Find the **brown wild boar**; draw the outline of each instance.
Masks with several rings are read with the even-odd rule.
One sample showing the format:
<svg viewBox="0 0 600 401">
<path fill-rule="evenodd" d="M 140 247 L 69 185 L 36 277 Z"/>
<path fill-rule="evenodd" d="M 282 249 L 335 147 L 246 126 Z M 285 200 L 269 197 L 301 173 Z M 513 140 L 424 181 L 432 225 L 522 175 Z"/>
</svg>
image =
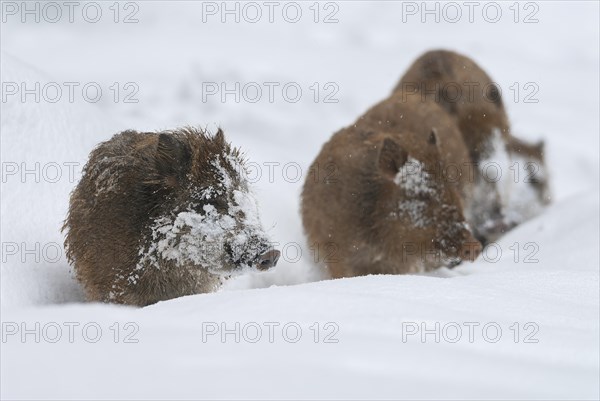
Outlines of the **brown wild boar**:
<svg viewBox="0 0 600 401">
<path fill-rule="evenodd" d="M 303 187 L 301 211 L 305 230 L 310 247 L 319 253 L 319 262 L 324 263 L 333 278 L 375 274 L 399 274 L 433 269 L 460 259 L 475 260 L 481 249 L 481 244 L 472 236 L 463 214 L 464 199 L 471 190 L 469 180 L 461 175 L 451 179 L 444 173 L 451 164 L 459 165 L 469 160 L 468 150 L 454 121 L 443 108 L 432 102 L 423 102 L 413 97 L 404 102 L 400 94 L 395 94 L 369 110 L 353 124 L 337 132 L 323 147 L 313 164 Z"/>
<path fill-rule="evenodd" d="M 69 211 L 63 229 L 67 231 L 65 241 L 67 256 L 84 288 L 89 300 L 142 306 L 181 296 L 214 291 L 225 278 L 246 268 L 255 267 L 262 270 L 275 266 L 280 253 L 272 249 L 259 221 L 257 206 L 243 173 L 244 164 L 239 151 L 227 143 L 220 129 L 214 137 L 192 127 L 157 133 L 121 132 L 92 151 L 80 181 L 71 196 Z"/>
<path fill-rule="evenodd" d="M 543 142 L 533 145 L 525 143 L 511 135 L 509 120 L 503 104 L 500 88 L 481 67 L 469 58 L 451 51 L 439 50 L 425 53 L 412 64 L 394 89 L 394 93 L 402 93 L 404 97 L 417 97 L 423 101 L 435 102 L 445 109 L 456 120 L 475 167 L 473 200 L 464 212 L 478 239 L 485 243 L 496 239 L 509 229 L 539 212 L 541 207 L 549 202 L 548 182 L 543 155 Z M 498 166 L 504 179 L 499 180 L 496 168 L 490 172 L 486 168 L 491 162 Z M 518 181 L 512 172 L 516 168 L 521 170 L 521 178 L 528 177 L 527 181 Z M 509 176 L 516 182 L 510 185 Z"/>
<path fill-rule="evenodd" d="M 437 50 L 425 53 L 414 62 L 400 80 L 393 92 L 403 92 L 404 97 L 418 97 L 423 101 L 432 101 L 438 104 L 456 118 L 460 130 L 473 160 L 478 161 L 487 156 L 490 139 L 494 131 L 499 131 L 504 138 L 510 134 L 510 124 L 503 103 L 500 89 L 484 70 L 469 58 L 451 51 Z"/>
</svg>

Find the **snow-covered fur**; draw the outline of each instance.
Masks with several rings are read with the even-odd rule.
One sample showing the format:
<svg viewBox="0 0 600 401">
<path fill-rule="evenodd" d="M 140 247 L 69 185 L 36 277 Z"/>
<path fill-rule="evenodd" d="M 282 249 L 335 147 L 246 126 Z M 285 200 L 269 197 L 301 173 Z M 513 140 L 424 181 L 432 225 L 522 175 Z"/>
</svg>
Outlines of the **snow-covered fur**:
<svg viewBox="0 0 600 401">
<path fill-rule="evenodd" d="M 192 127 L 174 131 L 157 133 L 122 132 L 98 146 L 91 154 L 82 178 L 71 196 L 70 207 L 64 227 L 67 231 L 65 242 L 68 257 L 90 300 L 143 306 L 163 300 L 190 294 L 210 292 L 218 288 L 223 279 L 246 268 L 269 268 L 277 262 L 278 252 L 270 249 L 269 241 L 260 224 L 257 204 L 243 176 L 244 166 L 240 153 L 226 142 L 221 130 L 214 137 Z"/>
<path fill-rule="evenodd" d="M 477 236 L 485 242 L 495 241 L 507 231 L 539 214 L 550 201 L 550 196 L 548 176 L 544 161 L 544 146 L 543 142 L 533 145 L 522 141 L 512 136 L 502 136 L 499 130 L 492 132 L 482 157 L 476 165 L 475 185 L 473 187 L 473 196 L 465 212 L 467 219 L 475 229 Z"/>
</svg>

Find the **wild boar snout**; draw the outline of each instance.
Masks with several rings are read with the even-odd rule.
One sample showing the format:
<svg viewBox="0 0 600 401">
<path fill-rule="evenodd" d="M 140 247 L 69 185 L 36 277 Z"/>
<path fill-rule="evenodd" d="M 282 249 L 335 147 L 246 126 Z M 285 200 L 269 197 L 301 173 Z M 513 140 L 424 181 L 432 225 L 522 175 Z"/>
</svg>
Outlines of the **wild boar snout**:
<svg viewBox="0 0 600 401">
<path fill-rule="evenodd" d="M 256 267 L 260 270 L 266 270 L 276 266 L 280 256 L 280 251 L 276 250 L 270 250 L 259 256 Z"/>
</svg>

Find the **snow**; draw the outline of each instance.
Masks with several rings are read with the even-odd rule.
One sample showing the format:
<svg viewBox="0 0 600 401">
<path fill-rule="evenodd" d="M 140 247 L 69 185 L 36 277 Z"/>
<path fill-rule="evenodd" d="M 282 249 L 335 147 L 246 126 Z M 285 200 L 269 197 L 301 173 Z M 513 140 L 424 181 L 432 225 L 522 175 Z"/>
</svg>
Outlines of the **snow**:
<svg viewBox="0 0 600 401">
<path fill-rule="evenodd" d="M 1 25 L 1 82 L 7 83 L 81 82 L 71 103 L 65 95 L 56 103 L 6 95 L 1 104 L 2 218 L 1 320 L 2 324 L 0 395 L 2 399 L 197 398 L 475 398 L 600 399 L 599 158 L 599 53 L 598 2 L 536 2 L 538 23 L 514 23 L 510 3 L 500 3 L 505 17 L 498 24 L 486 23 L 476 12 L 474 24 L 463 18 L 457 23 L 421 23 L 420 14 L 403 21 L 402 2 L 338 2 L 337 24 L 313 23 L 310 3 L 301 3 L 305 18 L 294 24 L 283 21 L 278 13 L 273 24 L 264 19 L 257 23 L 221 23 L 219 15 L 203 20 L 202 3 L 182 2 L 167 8 L 163 2 L 137 3 L 139 24 L 115 24 L 107 2 L 101 22 L 21 23 L 18 16 Z M 553 202 L 541 214 L 513 230 L 486 250 L 476 262 L 423 274 L 328 280 L 311 261 L 313 254 L 304 241 L 299 214 L 299 194 L 310 163 L 329 136 L 389 94 L 404 70 L 420 53 L 433 48 L 451 48 L 473 57 L 500 84 L 515 136 L 531 141 L 544 138 Z M 221 125 L 228 140 L 242 149 L 249 161 L 262 223 L 282 252 L 278 266 L 270 272 L 245 274 L 228 281 L 220 292 L 174 299 L 141 309 L 86 303 L 65 259 L 60 231 L 71 191 L 93 146 L 124 129 L 158 130 L 193 124 L 214 131 Z M 206 92 L 212 83 L 232 88 L 256 82 L 263 92 L 257 103 Z M 79 89 L 87 82 L 98 82 L 104 93 L 96 104 L 83 100 Z M 303 89 L 298 102 L 286 101 L 280 89 L 290 81 Z M 137 84 L 136 103 L 123 103 L 128 81 Z M 531 82 L 537 84 L 536 103 L 525 102 Z M 267 82 L 278 82 L 270 102 Z M 120 101 L 114 102 L 113 83 L 118 82 Z M 321 20 L 332 10 L 320 2 Z M 521 3 L 521 20 L 531 11 Z M 497 342 L 492 342 L 496 328 L 503 330 Z M 298 325 L 303 334 L 292 343 Z M 453 343 L 458 326 L 462 338 Z M 253 343 L 258 326 L 262 337 Z M 97 327 L 103 332 L 94 344 Z M 303 173 L 296 179 L 296 165 Z"/>
<path fill-rule="evenodd" d="M 513 167 L 519 170 L 508 185 L 507 193 L 504 199 L 506 207 L 509 212 L 505 218 L 510 222 L 520 222 L 525 221 L 543 211 L 543 205 L 538 195 L 531 184 L 529 183 L 532 177 L 545 182 L 549 180 L 548 174 L 545 167 L 538 162 L 532 161 L 518 155 L 512 155 L 511 159 Z"/>
<path fill-rule="evenodd" d="M 480 172 L 485 182 L 491 183 L 495 183 L 502 205 L 509 206 L 509 200 L 513 191 L 512 184 L 514 180 L 510 173 L 510 168 L 512 164 L 511 156 L 507 150 L 502 140 L 500 129 L 494 129 L 490 143 L 491 153 L 487 158 L 482 159 L 479 165 Z M 520 192 L 517 197 L 520 197 Z"/>
<path fill-rule="evenodd" d="M 398 209 L 400 213 L 409 217 L 409 221 L 416 227 L 423 228 L 428 225 L 428 220 L 426 214 L 424 213 L 427 208 L 427 203 L 420 199 L 424 198 L 435 199 L 437 195 L 430 174 L 425 171 L 425 166 L 419 161 L 409 156 L 406 162 L 399 170 L 394 178 L 394 182 L 405 192 L 407 198 L 399 202 Z"/>
</svg>

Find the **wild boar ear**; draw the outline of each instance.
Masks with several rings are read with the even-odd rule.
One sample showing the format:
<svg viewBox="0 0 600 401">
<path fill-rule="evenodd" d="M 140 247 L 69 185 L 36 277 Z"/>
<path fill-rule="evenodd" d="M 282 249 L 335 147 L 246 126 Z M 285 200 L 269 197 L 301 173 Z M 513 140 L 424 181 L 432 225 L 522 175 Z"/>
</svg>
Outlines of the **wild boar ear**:
<svg viewBox="0 0 600 401">
<path fill-rule="evenodd" d="M 395 177 L 400 169 L 406 162 L 408 158 L 408 153 L 400 147 L 400 146 L 397 142 L 390 138 L 386 138 L 382 141 L 378 161 L 378 167 L 383 175 L 391 179 Z"/>
<path fill-rule="evenodd" d="M 544 155 L 545 146 L 545 142 L 544 140 L 540 140 L 535 146 L 536 151 L 540 157 L 543 157 Z"/>
<path fill-rule="evenodd" d="M 216 134 L 215 133 L 214 140 L 218 143 L 225 143 L 225 138 L 223 130 L 219 127 Z"/>
<path fill-rule="evenodd" d="M 185 174 L 190 160 L 190 151 L 188 145 L 183 141 L 172 134 L 160 133 L 158 139 L 155 162 L 158 175 L 163 178 L 168 185 L 176 184 Z"/>
</svg>

